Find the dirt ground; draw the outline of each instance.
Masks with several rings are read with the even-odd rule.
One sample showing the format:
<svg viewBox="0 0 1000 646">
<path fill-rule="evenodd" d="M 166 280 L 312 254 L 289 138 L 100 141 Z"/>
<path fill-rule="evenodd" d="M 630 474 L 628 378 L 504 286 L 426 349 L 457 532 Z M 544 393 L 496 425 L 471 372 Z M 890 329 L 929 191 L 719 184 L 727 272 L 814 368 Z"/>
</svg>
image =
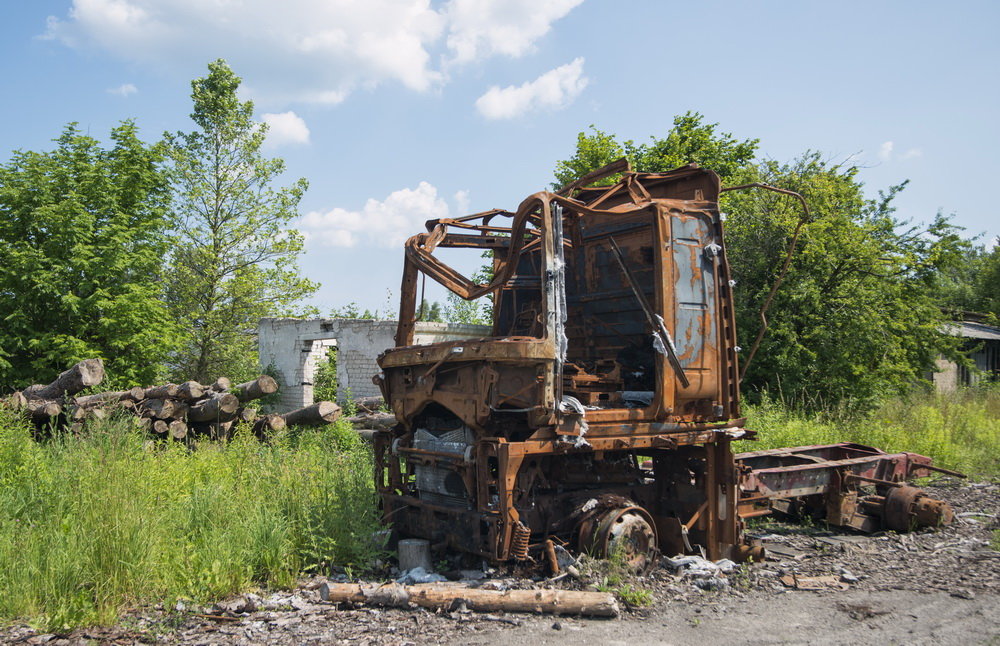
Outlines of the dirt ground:
<svg viewBox="0 0 1000 646">
<path fill-rule="evenodd" d="M 675 570 L 665 564 L 629 584 L 653 592 L 650 607 L 628 608 L 620 619 L 606 620 L 530 615 L 474 613 L 462 609 L 435 613 L 420 609 L 388 609 L 338 606 L 320 601 L 317 578 L 306 582 L 296 591 L 251 596 L 208 607 L 140 608 L 128 614 L 118 626 L 83 630 L 65 635 L 39 634 L 24 624 L 0 630 L 3 643 L 68 645 L 90 643 L 115 644 L 147 643 L 204 645 L 215 644 L 506 644 L 510 643 L 622 645 L 657 644 L 927 644 L 1000 644 L 1000 553 L 990 543 L 994 530 L 1000 529 L 1000 484 L 955 485 L 947 483 L 925 488 L 930 495 L 950 501 L 959 516 L 951 527 L 905 534 L 883 533 L 869 536 L 778 522 L 759 523 L 750 530 L 764 541 L 770 556 L 765 563 L 710 575 L 710 586 L 689 571 Z M 578 580 L 565 579 L 557 583 L 507 578 L 490 579 L 495 587 L 543 587 L 552 585 L 580 588 L 602 582 L 597 574 Z"/>
</svg>

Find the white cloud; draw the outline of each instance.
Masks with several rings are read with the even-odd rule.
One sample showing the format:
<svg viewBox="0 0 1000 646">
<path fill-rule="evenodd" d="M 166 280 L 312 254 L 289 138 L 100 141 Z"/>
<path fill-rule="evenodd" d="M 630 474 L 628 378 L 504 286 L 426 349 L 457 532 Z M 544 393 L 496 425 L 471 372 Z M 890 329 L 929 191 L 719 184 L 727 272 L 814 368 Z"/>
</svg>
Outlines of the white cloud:
<svg viewBox="0 0 1000 646">
<path fill-rule="evenodd" d="M 907 160 L 922 157 L 923 153 L 920 148 L 910 148 L 900 156 L 900 160 Z"/>
<path fill-rule="evenodd" d="M 453 197 L 456 207 L 456 211 L 460 216 L 469 214 L 470 202 L 468 190 L 460 190 L 455 193 Z"/>
<path fill-rule="evenodd" d="M 879 149 L 878 157 L 883 162 L 887 161 L 891 158 L 894 146 L 893 141 L 887 141 L 882 143 Z"/>
<path fill-rule="evenodd" d="M 567 106 L 581 93 L 588 83 L 588 79 L 582 75 L 584 58 L 577 58 L 572 62 L 549 71 L 533 81 L 527 82 L 519 86 L 510 86 L 501 89 L 497 86 L 492 87 L 475 102 L 479 112 L 488 119 L 509 119 L 518 117 L 528 112 L 543 109 L 557 109 Z"/>
<path fill-rule="evenodd" d="M 447 44 L 452 53 L 452 62 L 466 63 L 494 55 L 520 57 L 533 49 L 534 43 L 551 29 L 551 23 L 563 17 L 584 0 L 507 0 L 500 2 L 493 0 L 451 0 L 443 11 L 448 21 Z"/>
<path fill-rule="evenodd" d="M 310 139 L 310 132 L 304 120 L 292 111 L 281 113 L 264 113 L 261 118 L 268 126 L 267 143 L 272 146 L 279 146 L 285 144 L 308 144 Z"/>
<path fill-rule="evenodd" d="M 127 97 L 130 95 L 138 92 L 136 86 L 130 83 L 125 83 L 115 88 L 111 88 L 106 91 L 109 93 L 123 97 Z"/>
<path fill-rule="evenodd" d="M 317 211 L 309 212 L 299 220 L 298 227 L 305 235 L 307 240 L 323 246 L 338 247 L 353 247 L 359 244 L 386 247 L 401 247 L 404 241 L 416 232 L 423 231 L 425 220 L 448 217 L 449 208 L 446 202 L 438 196 L 437 188 L 422 180 L 415 189 L 404 188 L 393 192 L 383 200 L 369 199 L 361 210 L 353 211 L 337 207 L 325 212 Z"/>
<path fill-rule="evenodd" d="M 140 66 L 186 74 L 223 55 L 236 72 L 247 77 L 244 87 L 257 102 L 282 108 L 293 102 L 340 103 L 354 90 L 393 81 L 415 91 L 428 91 L 447 82 L 442 66 L 457 61 L 468 63 L 494 55 L 519 56 L 533 49 L 534 43 L 551 29 L 551 23 L 563 16 L 583 0 L 453 0 L 437 8 L 428 0 L 217 0 L 73 0 L 67 15 L 49 18 L 44 38 L 78 49 L 98 49 Z"/>
</svg>

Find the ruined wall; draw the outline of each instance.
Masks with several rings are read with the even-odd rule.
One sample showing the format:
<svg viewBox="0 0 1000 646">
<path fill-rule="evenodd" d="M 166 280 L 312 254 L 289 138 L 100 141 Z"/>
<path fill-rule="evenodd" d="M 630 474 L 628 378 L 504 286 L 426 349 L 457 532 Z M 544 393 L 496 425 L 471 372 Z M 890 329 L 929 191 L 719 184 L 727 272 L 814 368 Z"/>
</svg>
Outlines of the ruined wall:
<svg viewBox="0 0 1000 646">
<path fill-rule="evenodd" d="M 338 350 L 337 360 L 338 400 L 342 402 L 349 394 L 354 397 L 379 396 L 379 391 L 370 379 L 378 372 L 376 358 L 381 352 L 393 346 L 397 322 L 349 319 L 318 319 L 266 318 L 259 321 L 258 332 L 259 359 L 262 366 L 274 366 L 281 387 L 280 410 L 291 410 L 313 403 L 313 380 L 317 364 L 325 358 L 329 347 L 336 346 Z M 490 335 L 490 327 L 477 325 L 417 322 L 414 339 L 417 345 L 461 338 L 477 338 Z"/>
</svg>

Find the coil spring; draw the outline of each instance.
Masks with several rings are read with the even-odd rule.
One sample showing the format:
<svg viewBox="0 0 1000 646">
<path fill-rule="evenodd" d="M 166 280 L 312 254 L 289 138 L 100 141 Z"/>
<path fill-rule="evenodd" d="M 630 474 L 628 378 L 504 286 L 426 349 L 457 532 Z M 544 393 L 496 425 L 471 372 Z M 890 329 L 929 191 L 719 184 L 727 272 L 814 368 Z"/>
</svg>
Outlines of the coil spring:
<svg viewBox="0 0 1000 646">
<path fill-rule="evenodd" d="M 530 535 L 530 529 L 519 521 L 514 525 L 511 546 L 511 554 L 514 559 L 520 561 L 527 560 L 528 556 L 528 550 Z"/>
</svg>

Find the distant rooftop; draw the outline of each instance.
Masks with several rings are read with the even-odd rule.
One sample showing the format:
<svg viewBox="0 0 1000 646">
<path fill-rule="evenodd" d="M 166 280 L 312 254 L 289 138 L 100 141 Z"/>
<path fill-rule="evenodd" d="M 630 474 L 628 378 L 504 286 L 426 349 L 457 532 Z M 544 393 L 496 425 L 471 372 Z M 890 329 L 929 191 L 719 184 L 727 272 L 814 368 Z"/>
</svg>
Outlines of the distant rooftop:
<svg viewBox="0 0 1000 646">
<path fill-rule="evenodd" d="M 1000 328 L 973 321 L 966 320 L 945 324 L 949 332 L 967 338 L 971 338 L 989 340 L 1000 340 Z"/>
</svg>

